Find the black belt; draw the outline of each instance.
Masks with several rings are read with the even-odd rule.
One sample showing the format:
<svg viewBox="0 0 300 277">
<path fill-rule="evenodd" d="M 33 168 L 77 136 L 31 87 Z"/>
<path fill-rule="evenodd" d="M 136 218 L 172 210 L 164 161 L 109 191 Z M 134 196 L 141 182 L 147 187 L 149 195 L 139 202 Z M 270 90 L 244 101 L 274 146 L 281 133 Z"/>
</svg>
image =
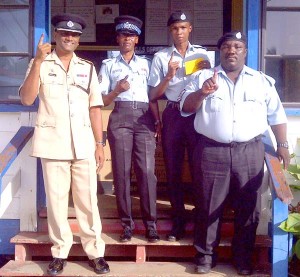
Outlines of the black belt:
<svg viewBox="0 0 300 277">
<path fill-rule="evenodd" d="M 149 103 L 144 102 L 130 101 L 115 101 L 115 107 L 118 108 L 125 108 L 140 109 L 147 108 L 145 109 L 149 108 Z"/>
<path fill-rule="evenodd" d="M 261 139 L 262 135 L 257 136 L 252 139 L 249 140 L 244 142 L 236 142 L 224 143 L 218 142 L 205 136 L 201 134 L 198 135 L 201 140 L 213 146 L 222 147 L 235 147 L 237 146 L 249 144 L 249 143 L 261 141 Z"/>
<path fill-rule="evenodd" d="M 174 109 L 180 110 L 180 102 L 177 102 L 168 100 L 166 106 L 166 107 Z"/>
</svg>

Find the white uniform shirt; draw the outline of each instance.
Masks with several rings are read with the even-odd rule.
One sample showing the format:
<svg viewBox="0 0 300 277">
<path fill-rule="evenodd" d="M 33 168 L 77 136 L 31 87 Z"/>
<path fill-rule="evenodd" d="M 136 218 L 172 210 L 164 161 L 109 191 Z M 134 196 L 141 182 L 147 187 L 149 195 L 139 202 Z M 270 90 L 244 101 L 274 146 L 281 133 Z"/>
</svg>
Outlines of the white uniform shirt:
<svg viewBox="0 0 300 277">
<path fill-rule="evenodd" d="M 227 76 L 221 66 L 217 66 L 216 70 L 218 74 L 218 78 L 217 82 L 219 87 L 217 91 L 205 98 L 201 107 L 196 113 L 194 124 L 196 131 L 201 134 L 216 141 L 224 143 L 234 142 L 245 142 L 265 132 L 269 125 L 275 125 L 287 122 L 286 115 L 274 85 L 275 81 L 270 77 L 265 75 L 246 66 L 245 65 L 235 85 Z M 214 68 L 207 70 L 203 70 L 193 82 L 187 86 L 182 95 L 180 105 L 181 109 L 186 98 L 189 94 L 200 89 L 205 81 L 214 75 Z M 181 111 L 183 116 L 191 115 Z"/>
<path fill-rule="evenodd" d="M 166 97 L 171 101 L 178 101 L 178 97 L 181 91 L 185 88 L 188 83 L 194 79 L 197 73 L 186 75 L 185 70 L 185 62 L 200 58 L 204 58 L 205 60 L 209 60 L 207 51 L 202 46 L 192 45 L 189 43 L 187 51 L 185 57 L 182 57 L 174 45 L 171 47 L 165 48 L 161 50 L 155 54 L 152 63 L 150 73 L 150 77 L 148 83 L 149 86 L 156 87 L 163 79 L 167 75 L 168 69 L 168 64 L 172 54 L 174 51 L 173 61 L 180 61 L 180 68 L 176 71 L 176 75 L 170 80 L 169 85 L 165 93 Z"/>
<path fill-rule="evenodd" d="M 89 114 L 90 107 L 97 106 L 103 106 L 103 102 L 100 92 L 99 84 L 95 68 L 92 63 L 79 58 L 74 53 L 70 63 L 68 72 L 66 72 L 62 63 L 54 50 L 51 54 L 48 55 L 41 65 L 39 83 L 39 105 L 34 134 L 32 142 L 32 156 L 51 159 L 65 159 L 65 160 L 89 158 L 94 155 L 95 147 L 95 141 L 91 125 Z M 26 77 L 27 77 L 31 69 L 33 58 L 27 70 Z M 88 91 L 90 76 L 91 74 L 91 83 Z"/>
<path fill-rule="evenodd" d="M 150 61 L 146 58 L 135 55 L 133 57 L 129 64 L 125 62 L 121 54 L 116 57 L 111 59 L 107 59 L 103 61 L 100 71 L 98 76 L 100 84 L 100 92 L 105 95 L 106 95 L 115 88 L 117 82 L 124 78 L 128 75 L 127 81 L 130 83 L 130 89 L 126 91 L 119 94 L 113 101 L 130 101 L 149 102 L 148 91 L 148 86 L 147 84 L 149 76 L 150 66 Z"/>
</svg>

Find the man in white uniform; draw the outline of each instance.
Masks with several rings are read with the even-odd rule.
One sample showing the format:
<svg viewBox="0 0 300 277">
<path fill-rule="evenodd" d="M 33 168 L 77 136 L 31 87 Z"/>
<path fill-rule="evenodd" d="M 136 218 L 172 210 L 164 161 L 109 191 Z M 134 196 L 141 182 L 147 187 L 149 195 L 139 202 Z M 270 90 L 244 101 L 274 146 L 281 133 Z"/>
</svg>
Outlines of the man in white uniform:
<svg viewBox="0 0 300 277">
<path fill-rule="evenodd" d="M 82 246 L 89 259 L 89 264 L 97 274 L 109 273 L 109 267 L 104 258 L 105 243 L 101 238 L 101 224 L 97 201 L 97 172 L 103 167 L 104 157 L 102 135 L 102 117 L 100 108 L 103 104 L 96 72 L 92 63 L 76 56 L 74 52 L 79 44 L 80 36 L 86 24 L 83 18 L 72 14 L 58 14 L 51 19 L 55 28 L 54 37 L 57 46 L 51 53 L 51 45 L 43 42 L 44 36 L 42 35 L 38 44 L 36 56 L 29 65 L 25 80 L 20 89 L 21 102 L 25 105 L 31 105 L 38 95 L 39 99 L 39 107 L 33 139 L 33 145 L 32 155 L 41 158 L 47 202 L 48 227 L 50 239 L 53 243 L 51 250 L 53 259 L 48 268 L 48 274 L 55 275 L 62 271 L 73 242 L 73 235 L 68 222 L 68 213 L 69 193 L 71 188 L 77 220 L 79 224 Z"/>
</svg>

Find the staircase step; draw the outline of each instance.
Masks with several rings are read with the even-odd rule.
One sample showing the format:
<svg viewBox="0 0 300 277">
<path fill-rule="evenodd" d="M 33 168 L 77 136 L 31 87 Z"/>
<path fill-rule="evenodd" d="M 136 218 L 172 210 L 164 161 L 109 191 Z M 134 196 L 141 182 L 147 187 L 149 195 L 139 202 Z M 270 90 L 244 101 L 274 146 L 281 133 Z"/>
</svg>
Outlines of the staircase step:
<svg viewBox="0 0 300 277">
<path fill-rule="evenodd" d="M 194 266 L 192 263 L 172 262 L 150 262 L 139 264 L 132 262 L 123 262 L 109 261 L 110 268 L 111 272 L 102 276 L 109 277 L 141 277 L 145 276 L 150 277 L 175 277 L 194 276 Z M 10 261 L 0 269 L 0 276 L 47 276 L 46 270 L 49 262 L 41 261 L 29 261 L 25 262 L 15 261 Z M 89 267 L 87 262 L 81 262 L 68 261 L 63 271 L 59 276 L 69 276 L 71 277 L 80 276 L 84 277 L 89 276 L 95 276 L 93 270 Z M 234 277 L 238 276 L 234 268 L 228 264 L 218 264 L 210 273 L 205 275 L 207 277 L 223 277 L 227 276 Z M 254 272 L 252 276 L 261 277 L 271 276 L 269 272 L 264 270 L 259 270 Z"/>
<path fill-rule="evenodd" d="M 119 242 L 119 234 L 111 233 L 103 233 L 102 238 L 106 244 L 106 248 L 105 253 L 106 257 L 116 257 L 139 263 L 143 263 L 152 259 L 163 258 L 165 262 L 166 259 L 181 258 L 192 258 L 196 253 L 193 244 L 193 239 L 192 235 L 188 235 L 182 240 L 175 242 L 170 242 L 162 238 L 156 243 L 149 243 L 144 235 L 134 235 L 131 241 L 126 243 Z M 38 257 L 42 256 L 47 257 L 51 257 L 50 246 L 51 246 L 51 242 L 47 233 L 26 232 L 22 232 L 11 239 L 11 243 L 15 243 L 15 260 L 20 261 L 25 261 L 32 260 L 33 257 Z M 271 246 L 271 240 L 266 236 L 257 236 L 256 239 L 255 255 L 256 263 L 261 264 L 268 264 L 268 251 Z M 231 244 L 231 238 L 223 238 L 220 243 L 219 250 L 219 256 L 220 260 L 229 260 L 231 256 L 230 248 Z M 70 252 L 70 257 L 86 256 L 80 243 L 80 239 L 78 235 L 74 233 L 74 243 Z"/>
</svg>

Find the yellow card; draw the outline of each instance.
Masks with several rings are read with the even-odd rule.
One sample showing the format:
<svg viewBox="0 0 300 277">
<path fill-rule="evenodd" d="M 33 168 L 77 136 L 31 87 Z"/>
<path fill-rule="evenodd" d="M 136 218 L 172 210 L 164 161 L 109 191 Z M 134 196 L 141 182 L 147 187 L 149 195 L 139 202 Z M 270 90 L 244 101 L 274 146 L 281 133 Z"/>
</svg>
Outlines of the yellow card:
<svg viewBox="0 0 300 277">
<path fill-rule="evenodd" d="M 197 71 L 200 70 L 199 65 L 200 62 L 204 60 L 204 58 L 198 58 L 193 60 L 187 61 L 185 63 L 185 71 L 186 75 L 188 75 L 192 74 Z"/>
</svg>

